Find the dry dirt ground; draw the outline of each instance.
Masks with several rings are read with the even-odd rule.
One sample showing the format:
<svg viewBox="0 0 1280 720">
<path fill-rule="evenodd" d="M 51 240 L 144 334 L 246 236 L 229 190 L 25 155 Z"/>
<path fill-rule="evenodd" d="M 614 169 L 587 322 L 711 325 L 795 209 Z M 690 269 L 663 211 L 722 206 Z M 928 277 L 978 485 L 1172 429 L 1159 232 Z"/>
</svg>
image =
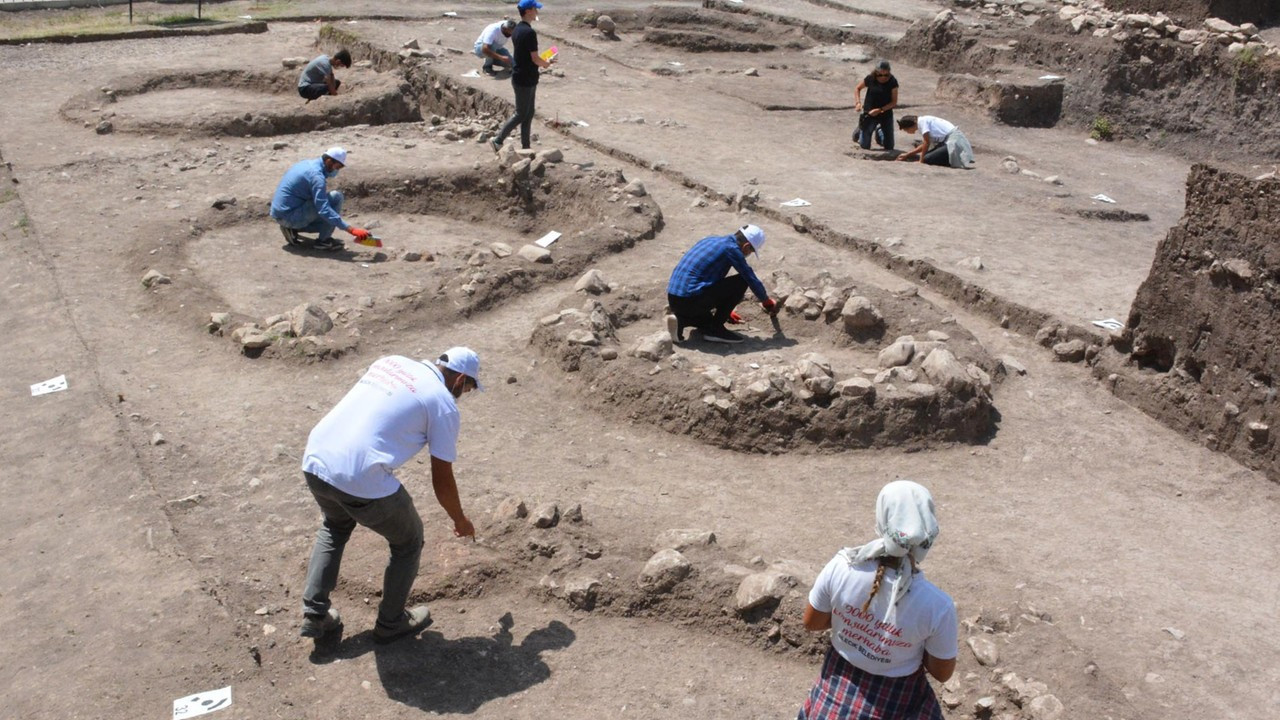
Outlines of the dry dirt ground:
<svg viewBox="0 0 1280 720">
<path fill-rule="evenodd" d="M 978 696 L 1000 695 L 1000 712 L 1022 713 L 992 679 L 1007 671 L 1044 683 L 1073 718 L 1268 718 L 1279 704 L 1277 485 L 1117 401 L 1079 365 L 1057 363 L 1018 326 L 1010 328 L 863 253 L 794 231 L 778 204 L 800 196 L 811 220 L 904 257 L 954 273 L 1005 300 L 1076 324 L 1125 314 L 1161 236 L 1180 216 L 1188 159 L 1157 154 L 1137 144 L 1087 145 L 1081 128 L 1013 129 L 932 99 L 936 74 L 897 64 L 904 104 L 960 122 L 978 149 L 978 169 L 964 172 L 869 161 L 849 144 L 851 88 L 867 67 L 853 47 L 784 48 L 764 53 L 694 53 L 646 42 L 637 30 L 610 40 L 568 20 L 585 2 L 549 5 L 539 32 L 562 47 L 560 73 L 540 85 L 536 147 L 564 149 L 533 201 L 515 202 L 492 152 L 473 138 L 448 142 L 426 122 L 353 124 L 341 97 L 323 99 L 347 125 L 287 135 L 212 134 L 206 116 L 219 111 L 217 88 L 156 90 L 120 101 L 114 134 L 63 111 L 76 98 L 139 76 L 225 71 L 279 75 L 281 58 L 315 54 L 318 23 L 273 21 L 268 34 L 0 48 L 0 239 L 4 387 L 0 602 L 0 715 L 18 718 L 167 717 L 176 697 L 231 685 L 235 703 L 220 718 L 411 717 L 462 713 L 485 717 L 792 717 L 817 671 L 814 642 L 794 633 L 806 583 L 837 549 L 869 537 L 875 494 L 888 479 L 910 477 L 930 485 L 941 507 L 943 534 L 926 570 L 958 602 L 964 637 L 987 636 L 1001 650 L 996 671 L 962 646 L 953 718 L 971 717 Z M 593 266 L 622 289 L 656 293 L 680 253 L 699 236 L 727 232 L 745 220 L 760 221 L 771 239 L 759 271 L 809 279 L 823 269 L 858 286 L 919 296 L 991 357 L 1015 356 L 1028 370 L 995 383 L 996 431 L 981 444 L 772 454 L 731 451 L 665 429 L 558 368 L 530 342 L 540 319 L 565 305 L 580 271 Z M 464 505 L 480 530 L 477 544 L 454 540 L 420 462 L 403 469 L 429 534 L 416 597 L 432 600 L 436 624 L 420 638 L 377 649 L 368 638 L 385 549 L 369 532 L 355 534 L 336 596 L 348 629 L 340 645 L 318 653 L 298 636 L 298 595 L 317 514 L 296 467 L 309 430 L 374 358 L 394 352 L 427 357 L 454 343 L 479 350 L 489 391 L 465 397 L 458 477 Z M 353 153 L 336 186 L 353 190 L 347 212 L 357 224 L 380 223 L 388 250 L 328 256 L 286 252 L 264 205 L 285 167 L 337 143 Z M 425 48 L 461 48 L 508 6 L 428 3 L 405 7 L 357 2 L 338 28 L 389 54 L 413 37 Z M 327 354 L 274 350 L 254 359 L 205 327 L 212 311 L 261 318 L 313 301 L 339 318 Z M 555 228 L 564 270 L 518 274 L 482 308 L 458 287 L 474 254 L 496 241 L 517 247 Z M 668 597 L 644 596 L 635 583 L 656 534 L 671 527 L 715 531 L 717 545 L 689 552 L 696 573 Z M 770 10 L 837 27 L 852 21 L 891 35 L 940 8 L 932 3 L 777 1 Z M 800 581 L 772 616 L 739 618 L 729 607 L 737 568 L 780 564 Z M 741 352 L 715 355 L 698 343 L 679 351 L 691 364 L 736 367 L 828 349 L 823 334 L 799 333 L 794 344 L 748 343 Z M 472 192 L 444 209 L 395 200 L 395 181 L 469 174 L 493 193 Z M 582 509 L 584 520 L 543 532 L 493 514 L 507 497 Z M 426 68 L 479 96 L 509 97 L 505 81 L 463 77 L 479 61 L 446 51 Z M 304 109 L 296 96 L 264 86 L 229 88 L 224 102 L 250 115 Z M 644 183 L 664 222 L 654 234 L 653 209 L 609 201 L 617 171 Z M 1114 224 L 1080 217 L 1100 192 L 1151 221 Z M 568 576 L 598 579 L 600 602 L 588 611 L 562 599 Z M 70 390 L 31 398 L 27 386 L 63 373 Z M 741 213 L 720 200 L 756 188 L 760 211 Z M 1064 185 L 1002 171 L 1005 154 Z M 373 68 L 355 68 L 349 82 L 384 84 Z M 152 268 L 173 280 L 146 290 L 139 279 Z M 772 332 L 758 312 L 748 312 L 756 338 Z M 435 253 L 433 262 L 403 262 L 405 251 Z M 226 211 L 209 207 L 220 194 L 238 198 Z M 560 133 L 545 121 L 585 122 Z M 359 19 L 413 12 L 417 20 Z M 299 15 L 336 8 L 299 4 Z M 955 265 L 978 255 L 985 269 Z"/>
</svg>

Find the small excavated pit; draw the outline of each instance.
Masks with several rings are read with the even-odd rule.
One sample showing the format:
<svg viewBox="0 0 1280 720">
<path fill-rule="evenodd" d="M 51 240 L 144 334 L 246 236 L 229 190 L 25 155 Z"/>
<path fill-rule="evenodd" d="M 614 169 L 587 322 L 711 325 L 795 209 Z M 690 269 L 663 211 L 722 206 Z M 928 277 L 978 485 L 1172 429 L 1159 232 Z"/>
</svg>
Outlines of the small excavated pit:
<svg viewBox="0 0 1280 720">
<path fill-rule="evenodd" d="M 970 333 L 916 294 L 894 295 L 880 289 L 822 275 L 801 286 L 779 273 L 770 285 L 784 307 L 777 328 L 770 328 L 767 316 L 745 303 L 747 343 L 734 346 L 708 344 L 694 332 L 674 348 L 664 327 L 664 288 L 621 288 L 614 290 L 591 272 L 579 281 L 580 293 L 564 301 L 560 312 L 543 318 L 531 337 L 534 345 L 585 388 L 603 412 L 618 413 L 732 450 L 769 453 L 803 449 L 826 451 L 873 447 L 920 448 L 950 442 L 980 443 L 994 432 L 997 414 L 992 403 L 993 379 L 1001 369 Z"/>
<path fill-rule="evenodd" d="M 308 103 L 296 91 L 298 69 L 270 73 L 233 70 L 137 76 L 73 97 L 60 109 L 64 119 L 93 128 L 108 125 L 113 131 L 210 136 L 267 136 L 300 133 L 359 124 L 377 125 L 420 120 L 421 115 L 405 81 L 396 73 L 378 73 L 368 68 L 353 68 L 343 73 L 339 95 L 323 97 Z"/>
<path fill-rule="evenodd" d="M 815 42 L 806 36 L 803 28 L 783 25 L 765 20 L 742 15 L 695 8 L 665 7 L 653 7 L 643 11 L 631 11 L 625 10 L 592 12 L 576 17 L 578 22 L 592 26 L 599 15 L 607 15 L 614 20 L 617 34 L 642 34 L 643 41 L 650 44 L 695 53 L 753 53 L 768 52 L 780 49 L 803 50 L 813 47 Z"/>
<path fill-rule="evenodd" d="M 1028 78 L 983 78 L 965 74 L 947 74 L 939 78 L 935 93 L 937 98 L 968 106 L 977 105 L 985 107 L 993 119 L 1004 124 L 1017 127 L 1053 127 L 1061 118 L 1065 84 L 1060 80 L 1043 80 Z"/>
<path fill-rule="evenodd" d="M 592 262 L 654 236 L 662 226 L 661 212 L 652 198 L 623 196 L 624 178 L 619 171 L 587 170 L 512 153 L 516 163 L 500 168 L 441 168 L 420 177 L 362 176 L 353 171 L 334 187 L 345 192 L 344 217 L 384 238 L 384 249 L 357 246 L 340 230 L 334 235 L 347 241 L 347 250 L 333 253 L 287 246 L 276 224 L 266 217 L 266 198 L 251 198 L 223 210 L 211 209 L 199 220 L 204 231 L 182 245 L 182 258 L 198 298 L 176 294 L 168 301 L 204 309 L 209 332 L 234 340 L 250 356 L 296 356 L 314 360 L 338 356 L 355 348 L 363 336 L 433 327 L 494 308 L 520 294 L 580 273 Z M 563 233 L 540 260 L 529 257 L 533 241 L 553 230 Z M 161 295 L 171 296 L 168 284 Z"/>
</svg>

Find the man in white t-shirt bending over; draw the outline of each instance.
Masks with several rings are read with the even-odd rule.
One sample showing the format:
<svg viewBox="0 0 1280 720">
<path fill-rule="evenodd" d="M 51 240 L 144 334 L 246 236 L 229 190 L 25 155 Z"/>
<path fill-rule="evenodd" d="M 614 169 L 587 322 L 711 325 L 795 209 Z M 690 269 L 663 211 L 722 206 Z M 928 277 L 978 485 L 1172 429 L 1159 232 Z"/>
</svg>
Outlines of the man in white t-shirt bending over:
<svg viewBox="0 0 1280 720">
<path fill-rule="evenodd" d="M 316 536 L 303 595 L 302 637 L 321 638 L 341 628 L 340 614 L 330 606 L 330 592 L 335 588 L 344 547 L 357 525 L 364 525 L 385 538 L 391 547 L 374 634 L 375 642 L 384 643 L 418 632 L 432 623 L 427 605 L 406 610 L 405 604 L 417 575 L 423 542 L 423 525 L 411 497 L 392 473 L 426 446 L 430 448 L 432 484 L 437 501 L 450 517 L 457 537 L 474 537 L 474 528 L 462 509 L 452 468 L 460 422 L 456 400 L 471 389 L 479 389 L 479 359 L 472 350 L 455 346 L 433 363 L 400 356 L 386 356 L 374 362 L 351 390 L 311 431 L 301 466 L 307 483 L 323 514 L 323 524 Z"/>
<path fill-rule="evenodd" d="M 510 53 L 505 47 L 506 42 L 512 35 L 517 23 L 509 18 L 487 26 L 478 37 L 474 44 L 473 51 L 476 56 L 485 60 L 482 70 L 486 73 L 494 73 L 494 64 L 498 63 L 505 69 L 511 69 L 513 61 Z"/>
</svg>

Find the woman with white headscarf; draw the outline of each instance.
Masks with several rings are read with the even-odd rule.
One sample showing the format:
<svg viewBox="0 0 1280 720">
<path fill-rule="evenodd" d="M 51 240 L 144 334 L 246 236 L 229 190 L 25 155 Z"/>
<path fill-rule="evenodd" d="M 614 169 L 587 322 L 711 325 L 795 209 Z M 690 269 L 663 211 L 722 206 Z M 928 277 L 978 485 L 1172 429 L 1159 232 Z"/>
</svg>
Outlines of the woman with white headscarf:
<svg viewBox="0 0 1280 720">
<path fill-rule="evenodd" d="M 919 566 L 939 533 L 934 503 L 927 488 L 906 480 L 891 482 L 880 491 L 876 507 L 877 538 L 862 546 L 842 549 L 820 573 L 810 594 L 803 621 L 809 631 L 832 630 L 832 644 L 818 678 L 797 720 L 942 720 L 941 709 L 925 673 L 945 683 L 954 672 L 958 650 L 958 628 L 954 603 L 947 594 L 924 578 Z"/>
</svg>

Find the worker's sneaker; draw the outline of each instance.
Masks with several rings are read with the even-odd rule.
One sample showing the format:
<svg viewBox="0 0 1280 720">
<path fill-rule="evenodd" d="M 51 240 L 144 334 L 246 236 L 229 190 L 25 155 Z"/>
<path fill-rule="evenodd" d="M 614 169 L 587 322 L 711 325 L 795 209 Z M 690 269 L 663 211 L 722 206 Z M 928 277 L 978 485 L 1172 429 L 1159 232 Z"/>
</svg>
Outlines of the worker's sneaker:
<svg viewBox="0 0 1280 720">
<path fill-rule="evenodd" d="M 324 240 L 317 240 L 312 245 L 313 249 L 329 252 L 334 252 L 343 250 L 345 246 L 343 242 L 332 238 Z"/>
<path fill-rule="evenodd" d="M 398 621 L 389 627 L 381 624 L 376 625 L 373 634 L 374 643 L 385 644 L 416 633 L 430 626 L 433 622 L 428 607 L 424 604 L 403 612 Z"/>
<path fill-rule="evenodd" d="M 493 150 L 496 153 L 500 152 L 502 145 L 496 138 L 491 138 L 488 142 L 489 145 Z"/>
<path fill-rule="evenodd" d="M 288 228 L 281 225 L 280 228 L 283 235 L 289 245 L 295 246 L 299 246 L 304 244 L 297 231 L 291 228 Z"/>
<path fill-rule="evenodd" d="M 705 340 L 711 342 L 729 344 L 736 344 L 744 342 L 745 337 L 722 326 L 718 327 L 703 329 L 702 333 Z"/>
<path fill-rule="evenodd" d="M 673 343 L 676 344 L 683 342 L 683 328 L 677 316 L 671 314 L 667 314 L 665 320 L 667 330 Z"/>
<path fill-rule="evenodd" d="M 330 608 L 325 616 L 307 616 L 301 626 L 300 633 L 301 637 L 320 639 L 342 628 L 343 624 L 337 609 Z"/>
</svg>

